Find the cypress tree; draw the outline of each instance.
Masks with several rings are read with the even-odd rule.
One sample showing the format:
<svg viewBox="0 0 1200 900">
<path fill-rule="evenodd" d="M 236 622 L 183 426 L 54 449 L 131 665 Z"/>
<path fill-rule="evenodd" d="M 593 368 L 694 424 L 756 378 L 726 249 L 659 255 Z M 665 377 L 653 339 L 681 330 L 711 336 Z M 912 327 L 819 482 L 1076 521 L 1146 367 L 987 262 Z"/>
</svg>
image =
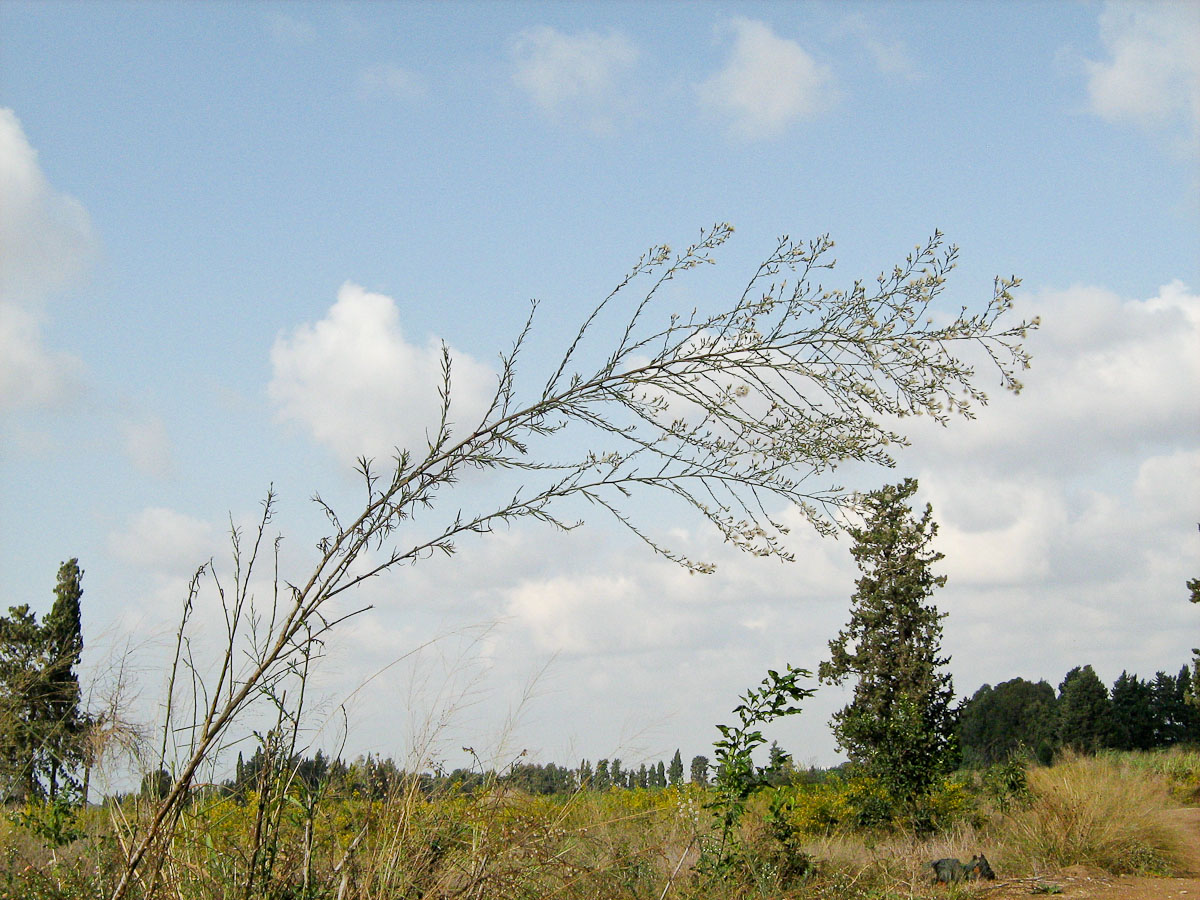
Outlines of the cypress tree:
<svg viewBox="0 0 1200 900">
<path fill-rule="evenodd" d="M 75 557 L 60 565 L 55 590 L 55 599 L 51 611 L 42 623 L 44 663 L 42 677 L 42 694 L 37 717 L 42 721 L 41 763 L 39 768 L 47 775 L 50 799 L 54 799 L 58 792 L 60 775 L 67 775 L 84 761 L 85 718 L 79 709 L 80 687 L 75 667 L 80 662 L 83 646 L 81 620 L 82 574 Z"/>
<path fill-rule="evenodd" d="M 839 684 L 854 678 L 855 686 L 852 702 L 833 716 L 832 728 L 840 746 L 858 766 L 881 781 L 900 805 L 910 808 L 952 764 L 952 678 L 944 669 L 950 658 L 941 655 L 942 615 L 929 598 L 946 583 L 946 575 L 933 575 L 932 566 L 943 556 L 929 547 L 938 529 L 928 504 L 920 518 L 914 518 L 908 502 L 919 486 L 915 479 L 906 479 L 903 483 L 882 488 L 865 497 L 867 516 L 864 526 L 848 529 L 855 543 L 851 551 L 862 574 L 855 588 L 849 625 L 829 644 L 831 656 L 818 670 L 822 681 Z"/>
<path fill-rule="evenodd" d="M 677 749 L 672 759 L 667 772 L 670 785 L 674 786 L 682 783 L 684 778 L 684 768 L 680 750 Z"/>
</svg>

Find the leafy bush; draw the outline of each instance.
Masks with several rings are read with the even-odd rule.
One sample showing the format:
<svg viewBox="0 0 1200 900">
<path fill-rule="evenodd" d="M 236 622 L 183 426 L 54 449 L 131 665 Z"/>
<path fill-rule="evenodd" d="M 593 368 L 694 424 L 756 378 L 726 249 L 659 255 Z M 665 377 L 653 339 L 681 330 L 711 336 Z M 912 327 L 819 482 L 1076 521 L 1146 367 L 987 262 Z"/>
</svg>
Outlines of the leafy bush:
<svg viewBox="0 0 1200 900">
<path fill-rule="evenodd" d="M 714 842 L 702 842 L 701 867 L 708 872 L 725 878 L 738 869 L 738 852 L 734 831 L 745 811 L 747 802 L 754 792 L 771 784 L 767 772 L 755 766 L 752 757 L 753 751 L 766 742 L 760 728 L 778 718 L 798 714 L 801 710 L 796 704 L 812 695 L 815 690 L 799 686 L 799 679 L 812 677 L 809 671 L 795 668 L 788 664 L 784 673 L 770 669 L 759 687 L 747 691 L 733 712 L 739 720 L 737 725 L 716 725 L 721 737 L 714 745 L 717 764 L 717 775 L 714 782 L 714 796 L 710 804 L 719 822 L 719 838 Z"/>
<path fill-rule="evenodd" d="M 883 781 L 870 775 L 858 774 L 845 779 L 831 778 L 820 784 L 798 786 L 780 790 L 780 814 L 797 833 L 812 837 L 827 836 L 837 833 L 898 828 L 923 833 L 944 829 L 972 815 L 975 810 L 974 800 L 965 782 L 953 777 L 942 778 L 920 797 L 902 802 L 897 800 Z"/>
</svg>

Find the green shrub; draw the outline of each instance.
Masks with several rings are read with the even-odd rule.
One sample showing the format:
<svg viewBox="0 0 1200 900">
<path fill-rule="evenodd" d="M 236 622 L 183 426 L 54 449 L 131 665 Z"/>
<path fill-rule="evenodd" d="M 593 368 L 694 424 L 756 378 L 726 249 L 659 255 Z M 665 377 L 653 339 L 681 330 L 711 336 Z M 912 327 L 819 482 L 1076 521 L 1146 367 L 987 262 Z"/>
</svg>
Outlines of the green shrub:
<svg viewBox="0 0 1200 900">
<path fill-rule="evenodd" d="M 829 836 L 836 833 L 897 828 L 925 834 L 946 828 L 975 814 L 975 803 L 966 783 L 955 777 L 944 777 L 935 782 L 930 790 L 916 798 L 901 802 L 894 797 L 882 781 L 869 775 L 859 774 L 846 779 L 832 778 L 818 785 L 802 785 L 780 790 L 780 814 L 795 832 L 811 837 Z"/>
</svg>

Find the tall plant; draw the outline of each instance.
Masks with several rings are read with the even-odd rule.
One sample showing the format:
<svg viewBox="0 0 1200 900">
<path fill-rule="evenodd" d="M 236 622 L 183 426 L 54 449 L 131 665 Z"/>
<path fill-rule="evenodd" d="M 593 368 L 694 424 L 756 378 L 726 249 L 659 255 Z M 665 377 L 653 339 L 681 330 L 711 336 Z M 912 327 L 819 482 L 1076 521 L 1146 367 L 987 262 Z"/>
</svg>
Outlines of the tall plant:
<svg viewBox="0 0 1200 900">
<path fill-rule="evenodd" d="M 0 616 L 0 803 L 6 804 L 41 796 L 42 788 L 37 776 L 37 753 L 40 741 L 36 711 L 41 689 L 43 633 L 35 615 L 27 604 L 10 608 L 8 616 Z"/>
<path fill-rule="evenodd" d="M 813 694 L 815 690 L 800 686 L 800 680 L 810 678 L 811 672 L 788 665 L 784 673 L 770 669 L 759 687 L 746 691 L 733 711 L 738 720 L 736 724 L 716 726 L 722 737 L 715 743 L 716 776 L 713 784 L 715 797 L 711 803 L 719 820 L 719 838 L 717 846 L 704 848 L 703 866 L 724 875 L 735 861 L 736 855 L 733 851 L 734 830 L 744 813 L 748 799 L 759 788 L 771 785 L 771 770 L 758 767 L 753 760 L 753 753 L 766 742 L 761 729 L 775 719 L 800 713 L 799 703 Z"/>
<path fill-rule="evenodd" d="M 460 430 L 452 425 L 452 359 L 444 349 L 440 415 L 424 448 L 399 449 L 390 464 L 359 460 L 365 500 L 347 512 L 316 498 L 330 525 L 310 572 L 294 581 L 275 576 L 276 594 L 255 616 L 250 582 L 275 504 L 269 494 L 258 530 L 248 544 L 236 543 L 233 579 L 217 585 L 224 607 L 227 645 L 190 707 L 187 735 L 171 789 L 145 827 L 130 838 L 125 871 L 111 896 L 122 898 L 142 865 L 157 860 L 200 766 L 217 751 L 233 721 L 263 692 L 295 673 L 311 642 L 323 640 L 336 620 L 333 602 L 369 578 L 438 553 L 454 553 L 456 538 L 524 519 L 570 529 L 579 523 L 563 511 L 576 499 L 608 514 L 656 552 L 693 572 L 711 572 L 714 565 L 685 555 L 658 540 L 640 517 L 632 498 L 647 492 L 674 499 L 744 552 L 789 559 L 781 510 L 793 506 L 821 533 L 834 531 L 855 496 L 818 480 L 847 460 L 892 464 L 891 448 L 906 441 L 888 422 L 919 413 L 942 420 L 987 401 L 963 352 L 975 349 L 994 364 L 1004 388 L 1018 390 L 1017 371 L 1029 364 L 1022 342 L 1034 322 L 1009 322 L 1015 279 L 999 280 L 982 310 L 953 314 L 935 324 L 929 314 L 957 257 L 938 234 L 869 287 L 827 288 L 817 277 L 833 267 L 829 237 L 798 243 L 784 237 L 732 302 L 714 311 L 664 315 L 658 310 L 669 283 L 709 263 L 733 230 L 724 223 L 707 230 L 680 254 L 663 245 L 649 250 L 609 295 L 595 305 L 544 380 L 519 382 L 517 366 L 533 324 L 536 303 L 510 352 L 501 356 L 495 392 L 482 417 Z M 513 470 L 522 481 L 505 502 L 461 509 L 445 524 L 420 535 L 409 534 L 415 511 L 438 505 L 465 471 Z M 194 592 L 181 626 L 178 661 L 198 672 L 188 640 Z"/>
</svg>

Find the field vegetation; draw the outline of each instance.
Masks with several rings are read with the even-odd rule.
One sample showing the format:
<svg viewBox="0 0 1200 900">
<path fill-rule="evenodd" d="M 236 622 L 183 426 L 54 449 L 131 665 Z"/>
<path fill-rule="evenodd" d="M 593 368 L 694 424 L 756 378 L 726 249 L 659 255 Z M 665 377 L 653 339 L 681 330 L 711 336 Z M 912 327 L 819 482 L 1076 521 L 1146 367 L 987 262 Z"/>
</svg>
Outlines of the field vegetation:
<svg viewBox="0 0 1200 900">
<path fill-rule="evenodd" d="M 286 767 L 258 792 L 198 787 L 183 809 L 160 868 L 132 885 L 131 896 L 200 900 L 233 897 L 321 900 L 470 897 L 475 898 L 879 898 L 940 896 L 928 864 L 932 859 L 986 852 L 1001 881 L 1037 877 L 1082 864 L 1115 873 L 1174 874 L 1181 864 L 1182 835 L 1163 813 L 1200 787 L 1200 751 L 1177 749 L 1165 752 L 1062 756 L 1053 766 L 1014 762 L 945 776 L 926 800 L 934 829 L 917 831 L 889 813 L 886 792 L 869 777 L 846 772 L 802 773 L 779 785 L 761 784 L 752 792 L 717 858 L 725 820 L 718 787 L 688 783 L 658 788 L 613 788 L 537 795 L 512 787 L 493 772 L 469 789 L 451 781 L 430 792 L 428 778 L 402 777 L 379 800 L 331 781 L 311 786 Z M 124 844 L 155 806 L 148 797 L 128 796 L 73 814 L 70 833 L 56 842 L 51 804 L 28 805 L 25 824 L 0 823 L 0 889 L 6 897 L 54 900 L 109 895 L 124 866 Z M 977 887 L 968 884 L 951 889 L 966 894 Z"/>
</svg>

